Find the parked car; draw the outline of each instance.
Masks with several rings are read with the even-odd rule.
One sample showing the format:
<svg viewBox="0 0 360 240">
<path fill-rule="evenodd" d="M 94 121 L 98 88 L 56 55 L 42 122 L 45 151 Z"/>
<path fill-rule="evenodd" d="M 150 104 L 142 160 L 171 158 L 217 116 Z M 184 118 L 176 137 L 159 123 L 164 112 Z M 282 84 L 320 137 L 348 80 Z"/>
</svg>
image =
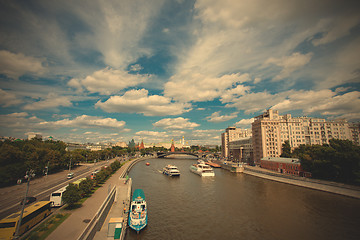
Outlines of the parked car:
<svg viewBox="0 0 360 240">
<path fill-rule="evenodd" d="M 26 197 L 25 204 L 26 205 L 30 204 L 31 203 L 36 201 L 36 197 Z M 20 205 L 23 205 L 24 203 L 24 198 L 20 203 Z"/>
</svg>

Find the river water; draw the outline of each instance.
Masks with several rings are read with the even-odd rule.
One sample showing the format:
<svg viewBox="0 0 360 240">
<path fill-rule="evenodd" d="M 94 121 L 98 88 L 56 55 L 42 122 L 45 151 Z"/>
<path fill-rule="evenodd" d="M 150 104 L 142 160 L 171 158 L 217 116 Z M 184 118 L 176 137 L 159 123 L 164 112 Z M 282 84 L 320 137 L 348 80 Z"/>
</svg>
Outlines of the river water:
<svg viewBox="0 0 360 240">
<path fill-rule="evenodd" d="M 243 239 L 280 240 L 284 239 L 315 240 L 324 239 L 328 240 L 337 239 L 360 239 L 360 200 L 324 192 L 299 187 L 267 180 L 240 173 L 234 173 L 221 169 L 215 169 L 215 177 L 201 177 L 189 171 L 189 166 L 197 161 L 193 159 L 149 159 L 150 166 L 146 166 L 144 161 L 140 162 L 133 167 L 129 174 L 133 181 L 133 190 L 140 187 L 144 190 L 148 206 L 148 226 L 138 234 L 129 229 L 125 239 L 147 239 L 151 240 L 168 239 Z M 169 177 L 161 173 L 161 169 L 168 164 L 175 164 L 181 172 L 181 177 Z"/>
</svg>

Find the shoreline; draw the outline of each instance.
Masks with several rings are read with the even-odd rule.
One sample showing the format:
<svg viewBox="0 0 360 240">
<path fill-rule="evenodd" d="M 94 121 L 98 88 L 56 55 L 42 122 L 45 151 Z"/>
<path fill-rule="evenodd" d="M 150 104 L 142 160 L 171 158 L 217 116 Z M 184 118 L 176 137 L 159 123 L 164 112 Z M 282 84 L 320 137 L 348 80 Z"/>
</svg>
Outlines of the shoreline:
<svg viewBox="0 0 360 240">
<path fill-rule="evenodd" d="M 360 199 L 360 187 L 333 182 L 315 179 L 294 176 L 290 175 L 286 175 L 256 167 L 246 166 L 243 173 L 257 177 L 279 182 L 317 190 L 331 193 L 345 196 Z"/>
</svg>

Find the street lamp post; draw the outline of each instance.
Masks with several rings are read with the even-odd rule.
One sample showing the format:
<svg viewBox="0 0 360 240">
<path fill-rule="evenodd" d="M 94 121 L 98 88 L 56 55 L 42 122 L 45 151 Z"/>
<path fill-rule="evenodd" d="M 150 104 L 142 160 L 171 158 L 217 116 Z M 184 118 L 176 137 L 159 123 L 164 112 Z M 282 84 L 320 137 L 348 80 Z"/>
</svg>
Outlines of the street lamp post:
<svg viewBox="0 0 360 240">
<path fill-rule="evenodd" d="M 71 171 L 71 162 L 72 158 L 70 157 L 69 172 Z"/>
<path fill-rule="evenodd" d="M 31 177 L 34 177 L 35 175 L 34 170 L 30 169 L 30 170 L 26 172 L 25 180 L 26 179 L 28 180 L 27 184 L 27 188 L 25 193 L 24 202 L 23 200 L 22 205 L 21 212 L 19 217 L 19 221 L 16 227 L 15 236 L 14 234 L 14 239 L 18 239 L 19 237 L 19 231 L 21 224 L 22 219 L 24 210 L 27 197 L 29 189 L 29 188 Z"/>
</svg>

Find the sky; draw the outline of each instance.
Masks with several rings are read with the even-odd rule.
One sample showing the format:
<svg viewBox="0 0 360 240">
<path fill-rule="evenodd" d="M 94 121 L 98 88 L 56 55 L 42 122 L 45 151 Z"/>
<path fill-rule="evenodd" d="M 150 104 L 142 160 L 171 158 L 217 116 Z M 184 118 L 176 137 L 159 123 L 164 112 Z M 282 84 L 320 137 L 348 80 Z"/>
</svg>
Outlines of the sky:
<svg viewBox="0 0 360 240">
<path fill-rule="evenodd" d="M 342 118 L 354 123 L 360 119 L 360 2 L 347 0 L 342 1 L 320 0 L 220 0 L 162 0 L 56 1 L 42 0 L 36 1 L 0 0 L 0 135 L 26 139 L 28 133 L 32 132 L 67 142 L 89 143 L 110 142 L 129 142 L 132 138 L 137 142 L 151 143 L 177 141 L 184 137 L 188 145 L 221 144 L 221 134 L 228 126 L 249 129 L 254 118 L 268 109 L 278 110 L 281 115 L 289 113 L 295 117 L 306 116 L 324 118 L 330 120 Z"/>
</svg>

